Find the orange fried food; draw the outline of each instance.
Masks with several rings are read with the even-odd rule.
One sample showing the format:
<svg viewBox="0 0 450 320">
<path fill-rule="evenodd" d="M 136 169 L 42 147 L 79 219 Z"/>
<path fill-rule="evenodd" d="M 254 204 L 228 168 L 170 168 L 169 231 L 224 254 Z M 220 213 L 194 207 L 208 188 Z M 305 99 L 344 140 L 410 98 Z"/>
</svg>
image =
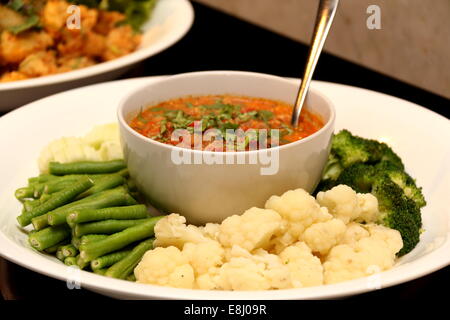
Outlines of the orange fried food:
<svg viewBox="0 0 450 320">
<path fill-rule="evenodd" d="M 57 46 L 57 50 L 61 56 L 70 56 L 68 57 L 78 56 L 101 57 L 105 49 L 105 37 L 99 34 L 89 31 L 81 33 L 63 32 L 61 38 L 61 40 Z"/>
<path fill-rule="evenodd" d="M 140 42 L 141 36 L 133 32 L 132 28 L 128 25 L 124 25 L 113 29 L 110 31 L 106 38 L 106 48 L 102 56 L 104 60 L 111 60 L 120 57 L 129 53 L 136 49 Z"/>
<path fill-rule="evenodd" d="M 30 77 L 37 77 L 52 74 L 57 72 L 56 60 L 54 51 L 39 51 L 41 52 L 34 53 L 28 56 L 20 63 L 18 71 Z"/>
<path fill-rule="evenodd" d="M 4 61 L 10 63 L 20 63 L 24 58 L 30 54 L 46 49 L 54 43 L 52 39 L 49 34 L 43 31 L 39 32 L 31 31 L 33 32 L 25 32 L 18 35 L 15 35 L 8 31 L 3 31 L 0 38 L 1 46 L 1 55 Z"/>
<path fill-rule="evenodd" d="M 105 36 L 113 29 L 117 26 L 117 24 L 125 19 L 125 15 L 119 12 L 113 11 L 99 11 L 98 19 L 97 23 L 94 27 L 94 31 Z"/>
<path fill-rule="evenodd" d="M 58 59 L 57 63 L 58 65 L 58 72 L 64 72 L 71 71 L 82 68 L 90 66 L 95 64 L 94 60 L 88 57 L 82 56 L 78 56 L 80 57 L 65 57 Z"/>
<path fill-rule="evenodd" d="M 55 37 L 58 37 L 62 30 L 65 29 L 75 33 L 85 32 L 91 30 L 96 25 L 98 16 L 98 10 L 89 8 L 83 5 L 74 6 L 71 4 L 63 0 L 49 0 L 45 5 L 41 13 L 41 19 L 43 27 L 51 34 Z M 78 29 L 75 24 L 73 29 L 68 29 L 67 22 L 76 24 L 77 21 L 81 23 Z M 79 14 L 79 19 L 74 18 L 76 14 Z"/>
<path fill-rule="evenodd" d="M 46 31 L 55 36 L 65 27 L 68 15 L 67 10 L 69 5 L 67 2 L 59 0 L 49 0 L 45 5 L 41 13 L 41 19 L 42 25 Z"/>
<path fill-rule="evenodd" d="M 7 72 L 2 74 L 0 77 L 0 82 L 6 82 L 22 80 L 28 79 L 28 77 L 24 74 L 20 72 L 16 71 L 10 71 L 12 72 Z"/>
</svg>

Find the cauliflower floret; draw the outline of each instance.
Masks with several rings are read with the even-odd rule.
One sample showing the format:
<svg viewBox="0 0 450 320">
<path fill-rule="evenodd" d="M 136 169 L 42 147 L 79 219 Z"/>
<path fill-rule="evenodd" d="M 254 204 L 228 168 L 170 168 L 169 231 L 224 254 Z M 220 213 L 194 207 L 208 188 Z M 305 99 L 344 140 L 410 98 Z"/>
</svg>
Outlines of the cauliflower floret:
<svg viewBox="0 0 450 320">
<path fill-rule="evenodd" d="M 373 224 L 368 224 L 364 226 L 370 233 L 371 237 L 385 242 L 385 243 L 390 249 L 393 256 L 401 250 L 403 246 L 403 242 L 399 231 L 381 225 Z"/>
<path fill-rule="evenodd" d="M 333 217 L 327 212 L 326 208 L 321 208 L 312 196 L 302 189 L 298 189 L 294 190 L 288 191 L 281 196 L 273 196 L 265 203 L 265 208 L 274 210 L 279 213 L 286 223 L 281 227 L 276 239 L 271 242 L 276 246 L 275 250 L 277 253 L 289 245 L 298 241 L 304 230 L 313 224 L 319 222 L 323 222 L 331 219 Z"/>
<path fill-rule="evenodd" d="M 197 284 L 198 288 L 203 289 L 238 290 L 258 290 L 279 289 L 292 288 L 292 283 L 289 268 L 283 264 L 281 260 L 277 255 L 271 254 L 263 249 L 258 249 L 252 254 L 240 246 L 235 245 L 227 250 L 227 262 L 219 268 L 211 268 L 208 273 L 202 275 L 197 278 Z"/>
<path fill-rule="evenodd" d="M 323 270 L 320 259 L 314 256 L 311 252 L 310 248 L 303 242 L 297 242 L 297 243 L 288 247 L 281 252 L 279 256 L 283 264 L 289 268 L 293 288 L 294 287 L 305 287 L 319 285 L 323 284 Z"/>
<path fill-rule="evenodd" d="M 159 247 L 163 247 L 174 246 L 180 249 L 182 249 L 185 243 L 199 243 L 209 241 L 212 239 L 206 238 L 199 228 L 193 225 L 186 225 L 186 218 L 178 214 L 171 214 L 158 221 L 154 228 L 156 240 L 155 239 L 154 245 Z"/>
<path fill-rule="evenodd" d="M 178 288 L 193 288 L 195 283 L 194 271 L 187 258 L 178 248 L 172 246 L 167 248 L 157 248 L 147 251 L 140 262 L 134 270 L 137 282 L 141 283 L 175 287 Z"/>
<path fill-rule="evenodd" d="M 256 248 L 266 248 L 269 244 L 270 239 L 279 228 L 282 220 L 279 214 L 273 210 L 254 207 L 244 212 L 242 215 L 234 215 L 225 219 L 220 226 L 219 241 L 225 247 L 231 247 L 236 244 L 239 245 L 249 251 L 251 251 Z"/>
<path fill-rule="evenodd" d="M 371 223 L 377 221 L 379 216 L 378 203 L 377 198 L 373 195 L 369 193 L 365 194 L 358 193 L 357 195 L 358 201 L 358 205 L 360 209 L 360 213 L 356 221 L 361 222 Z"/>
<path fill-rule="evenodd" d="M 186 243 L 183 248 L 182 252 L 187 258 L 190 264 L 193 268 L 196 275 L 206 274 L 211 268 L 217 267 L 222 265 L 224 260 L 225 251 L 219 243 L 215 241 L 206 241 L 208 242 L 194 243 Z"/>
<path fill-rule="evenodd" d="M 238 245 L 233 245 L 233 247 L 226 250 L 227 261 L 230 261 L 235 258 L 245 258 L 249 259 L 258 264 L 264 264 L 264 274 L 265 278 L 269 280 L 271 285 L 272 289 L 292 288 L 292 283 L 288 268 L 283 264 L 279 256 L 270 253 L 265 250 L 260 248 L 253 251 L 253 254 L 245 249 Z"/>
<path fill-rule="evenodd" d="M 319 192 L 317 195 L 317 200 L 322 206 L 327 207 L 330 213 L 337 218 L 342 220 L 346 224 L 352 221 L 371 223 L 377 220 L 379 214 L 378 207 L 378 202 L 375 196 L 371 194 L 357 194 L 353 189 L 346 185 L 339 185 L 325 192 Z"/>
<path fill-rule="evenodd" d="M 368 231 L 361 224 L 353 222 L 352 222 L 347 225 L 347 228 L 343 237 L 341 240 L 340 244 L 348 244 L 350 245 L 356 242 L 365 237 L 367 237 L 370 235 Z"/>
<path fill-rule="evenodd" d="M 341 220 L 337 219 L 333 219 L 328 221 L 314 224 L 306 229 L 302 237 L 303 241 L 307 244 L 312 251 L 318 253 L 322 255 L 326 255 L 330 249 L 340 242 L 344 235 L 346 231 L 346 225 Z"/>
<path fill-rule="evenodd" d="M 200 288 L 205 289 L 210 289 L 204 287 L 207 285 L 223 290 L 267 290 L 271 288 L 271 282 L 265 277 L 264 270 L 265 272 L 265 267 L 264 263 L 257 263 L 251 259 L 241 257 L 231 258 L 230 261 L 222 265 L 221 268 L 211 275 L 204 277 L 200 277 L 197 282 Z"/>
<path fill-rule="evenodd" d="M 400 250 L 403 245 L 399 232 L 395 230 L 380 226 L 368 226 L 367 228 L 370 234 L 368 237 L 364 237 L 350 245 L 346 244 L 339 245 L 331 249 L 323 265 L 324 269 L 324 278 L 326 284 L 335 283 L 371 275 L 375 272 L 380 272 L 389 269 L 394 265 L 396 253 Z"/>
<path fill-rule="evenodd" d="M 204 226 L 199 227 L 200 231 L 207 237 L 213 240 L 218 241 L 219 241 L 220 228 L 220 224 L 214 223 L 208 223 Z"/>
<path fill-rule="evenodd" d="M 330 190 L 323 192 L 319 192 L 317 195 L 317 200 L 321 206 L 327 207 L 330 213 L 335 217 L 342 220 L 346 224 L 355 219 L 359 216 L 360 212 L 358 204 L 358 200 L 356 192 L 348 186 L 344 185 L 338 185 Z"/>
</svg>

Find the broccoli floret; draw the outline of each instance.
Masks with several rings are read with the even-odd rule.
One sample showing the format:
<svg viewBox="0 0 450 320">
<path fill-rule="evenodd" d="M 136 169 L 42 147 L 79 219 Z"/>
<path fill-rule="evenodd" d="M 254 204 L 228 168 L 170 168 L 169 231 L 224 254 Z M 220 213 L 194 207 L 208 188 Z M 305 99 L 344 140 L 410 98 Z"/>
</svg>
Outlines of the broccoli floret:
<svg viewBox="0 0 450 320">
<path fill-rule="evenodd" d="M 422 193 L 422 189 L 416 185 L 414 179 L 403 170 L 398 167 L 396 163 L 389 161 L 382 161 L 374 166 L 377 172 L 387 174 L 391 180 L 395 183 L 402 189 L 405 196 L 414 201 L 419 208 L 420 208 L 426 205 L 426 202 Z"/>
<path fill-rule="evenodd" d="M 374 140 L 364 139 L 353 135 L 347 130 L 342 130 L 333 137 L 331 152 L 339 159 L 341 164 L 344 168 L 356 163 L 374 163 L 380 160 L 383 155 L 383 151 L 382 144 Z"/>
<path fill-rule="evenodd" d="M 331 152 L 328 160 L 325 166 L 324 172 L 322 178 L 322 180 L 327 180 L 331 179 L 332 180 L 336 180 L 339 176 L 340 175 L 343 168 L 342 167 L 338 158 L 332 153 Z"/>
<path fill-rule="evenodd" d="M 404 196 L 403 190 L 386 175 L 378 175 L 375 180 L 372 189 L 372 194 L 378 199 L 380 214 L 379 223 L 396 230 L 400 232 L 403 242 L 403 247 L 397 255 L 401 256 L 411 251 L 419 241 L 422 223 L 420 209 L 412 200 Z"/>
<path fill-rule="evenodd" d="M 371 192 L 374 178 L 376 171 L 373 166 L 360 163 L 356 163 L 344 169 L 336 181 L 335 185 L 344 184 L 350 186 L 354 190 L 359 193 L 367 193 Z"/>
<path fill-rule="evenodd" d="M 383 143 L 381 143 L 382 155 L 380 160 L 383 161 L 388 161 L 393 165 L 403 170 L 404 169 L 404 165 L 401 159 L 387 144 Z"/>
</svg>

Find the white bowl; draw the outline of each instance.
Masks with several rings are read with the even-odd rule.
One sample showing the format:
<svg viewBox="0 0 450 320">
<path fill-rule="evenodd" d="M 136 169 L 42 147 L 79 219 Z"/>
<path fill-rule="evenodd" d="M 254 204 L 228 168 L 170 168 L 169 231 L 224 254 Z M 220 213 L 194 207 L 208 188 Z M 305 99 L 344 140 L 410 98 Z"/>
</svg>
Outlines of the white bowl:
<svg viewBox="0 0 450 320">
<path fill-rule="evenodd" d="M 318 182 L 328 157 L 331 137 L 334 129 L 335 114 L 331 102 L 317 90 L 312 89 L 309 93 L 307 101 L 308 109 L 321 116 L 325 126 L 315 133 L 301 140 L 278 147 L 262 150 L 235 152 L 219 152 L 185 149 L 152 140 L 134 131 L 127 123 L 144 107 L 171 99 L 189 95 L 204 95 L 227 94 L 265 98 L 289 102 L 294 101 L 298 89 L 297 85 L 283 78 L 264 74 L 229 71 L 209 71 L 177 75 L 142 87 L 129 94 L 120 104 L 118 111 L 119 124 L 126 161 L 132 178 L 147 197 L 152 205 L 166 212 L 175 212 L 185 216 L 191 224 L 204 224 L 210 222 L 220 222 L 230 215 L 239 214 L 254 206 L 263 207 L 266 200 L 273 195 L 280 195 L 288 190 L 299 188 L 312 191 Z M 182 152 L 191 159 L 190 163 L 180 163 L 172 158 Z M 220 163 L 209 164 L 207 157 L 215 156 Z M 252 156 L 258 159 L 257 164 L 249 164 Z M 238 163 L 238 157 L 246 158 L 243 164 Z M 196 157 L 202 161 L 195 162 Z"/>
<path fill-rule="evenodd" d="M 4 111 L 12 109 L 34 100 L 59 92 L 73 88 L 114 79 L 123 74 L 139 62 L 156 54 L 164 50 L 174 44 L 184 36 L 190 28 L 194 19 L 194 12 L 192 6 L 188 0 L 158 0 L 149 21 L 144 24 L 142 28 L 143 32 L 142 41 L 138 49 L 134 52 L 114 60 L 97 64 L 86 68 L 63 73 L 25 80 L 2 83 L 0 83 L 0 111 Z"/>
</svg>

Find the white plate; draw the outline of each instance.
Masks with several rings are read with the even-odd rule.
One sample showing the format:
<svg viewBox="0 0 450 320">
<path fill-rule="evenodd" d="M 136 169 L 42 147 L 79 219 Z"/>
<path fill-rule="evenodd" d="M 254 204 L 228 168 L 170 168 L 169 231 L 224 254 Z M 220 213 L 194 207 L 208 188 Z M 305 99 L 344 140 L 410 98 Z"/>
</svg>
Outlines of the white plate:
<svg viewBox="0 0 450 320">
<path fill-rule="evenodd" d="M 216 292 L 178 289 L 139 284 L 108 278 L 83 271 L 76 275 L 81 282 L 81 287 L 118 298 L 180 298 L 203 299 L 295 299 L 339 297 L 369 291 L 377 284 L 387 287 L 419 277 L 449 265 L 450 261 L 450 210 L 448 204 L 448 194 L 450 190 L 450 121 L 424 108 L 403 100 L 371 91 L 332 83 L 314 82 L 313 86 L 329 97 L 335 103 L 337 114 L 336 129 L 347 128 L 356 134 L 385 141 L 392 145 L 404 160 L 408 170 L 423 188 L 428 204 L 423 210 L 424 233 L 418 246 L 409 254 L 403 257 L 395 268 L 380 274 L 378 278 L 364 278 L 338 284 L 299 289 L 259 292 Z M 14 197 L 14 190 L 26 184 L 26 179 L 38 173 L 36 160 L 42 147 L 52 140 L 63 136 L 82 135 L 95 125 L 115 121 L 118 102 L 126 93 L 135 88 L 159 78 L 143 78 L 106 83 L 73 90 L 42 99 L 10 113 L 0 118 L 0 149 L 2 154 L 0 172 L 0 255 L 22 266 L 61 280 L 73 279 L 74 272 L 55 259 L 30 249 L 26 236 L 17 226 L 16 218 L 22 207 Z"/>
<path fill-rule="evenodd" d="M 110 61 L 97 64 L 86 68 L 59 74 L 19 81 L 0 83 L 0 111 L 10 110 L 24 104 L 54 93 L 82 86 L 114 79 L 124 73 L 139 62 L 156 54 L 164 50 L 174 44 L 184 36 L 190 28 L 194 19 L 194 12 L 191 3 L 187 0 L 158 0 L 152 15 L 147 23 L 142 26 L 143 34 L 142 41 L 138 49 L 134 52 L 120 58 Z"/>
</svg>

